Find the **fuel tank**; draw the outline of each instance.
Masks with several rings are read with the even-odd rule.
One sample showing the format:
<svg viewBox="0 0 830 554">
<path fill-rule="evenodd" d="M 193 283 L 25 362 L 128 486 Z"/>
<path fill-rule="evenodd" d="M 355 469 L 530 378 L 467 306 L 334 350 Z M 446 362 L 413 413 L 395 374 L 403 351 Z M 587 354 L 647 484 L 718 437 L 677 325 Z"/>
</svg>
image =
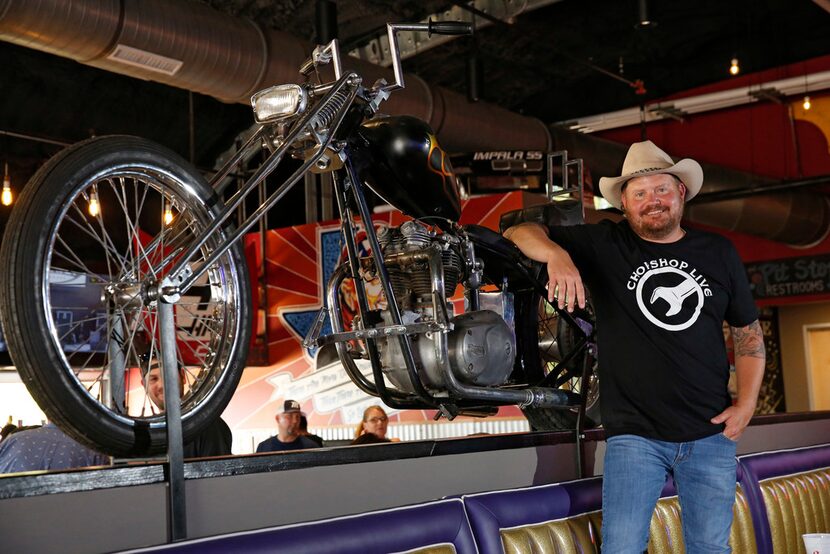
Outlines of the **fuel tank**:
<svg viewBox="0 0 830 554">
<path fill-rule="evenodd" d="M 349 140 L 349 155 L 361 179 L 380 197 L 394 207 L 412 217 L 426 220 L 445 229 L 449 227 L 444 220 L 458 221 L 461 211 L 459 191 L 448 156 L 440 146 L 434 133 L 427 123 L 410 116 L 390 116 L 379 118 L 363 123 Z"/>
</svg>

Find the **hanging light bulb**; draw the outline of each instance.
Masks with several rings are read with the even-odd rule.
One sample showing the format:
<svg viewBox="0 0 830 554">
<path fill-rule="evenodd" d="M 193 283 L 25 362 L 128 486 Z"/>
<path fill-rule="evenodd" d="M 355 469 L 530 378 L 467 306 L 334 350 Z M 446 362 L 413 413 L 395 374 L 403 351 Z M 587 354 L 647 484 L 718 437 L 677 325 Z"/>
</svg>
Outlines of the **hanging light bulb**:
<svg viewBox="0 0 830 554">
<path fill-rule="evenodd" d="M 803 103 L 802 105 L 804 110 L 806 111 L 811 109 L 811 103 L 810 98 L 807 94 L 804 97 Z"/>
<path fill-rule="evenodd" d="M 95 217 L 100 214 L 100 204 L 96 185 L 94 185 L 90 193 L 88 203 L 88 212 L 91 216 Z"/>
<path fill-rule="evenodd" d="M 12 204 L 13 200 L 13 195 L 11 189 L 11 184 L 10 177 L 8 173 L 8 163 L 5 163 L 5 169 L 3 181 L 2 192 L 0 195 L 0 201 L 4 206 L 8 206 Z"/>
<path fill-rule="evenodd" d="M 172 222 L 174 218 L 174 215 L 172 209 L 172 203 L 166 203 L 164 212 L 163 219 L 165 226 L 169 226 Z"/>
<path fill-rule="evenodd" d="M 729 71 L 731 75 L 737 75 L 740 71 L 739 62 L 737 57 L 735 57 L 731 59 L 731 64 L 729 70 Z"/>
</svg>

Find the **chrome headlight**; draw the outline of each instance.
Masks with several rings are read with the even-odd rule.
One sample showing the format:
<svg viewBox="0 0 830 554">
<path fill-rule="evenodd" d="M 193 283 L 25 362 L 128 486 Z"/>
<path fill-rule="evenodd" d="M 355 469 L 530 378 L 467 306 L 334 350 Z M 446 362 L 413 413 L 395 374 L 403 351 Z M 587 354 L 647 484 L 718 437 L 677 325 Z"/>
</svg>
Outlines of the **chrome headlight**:
<svg viewBox="0 0 830 554">
<path fill-rule="evenodd" d="M 251 100 L 256 122 L 261 123 L 275 121 L 303 113 L 308 105 L 308 94 L 304 88 L 295 84 L 288 84 L 271 87 L 258 92 L 252 96 Z"/>
</svg>

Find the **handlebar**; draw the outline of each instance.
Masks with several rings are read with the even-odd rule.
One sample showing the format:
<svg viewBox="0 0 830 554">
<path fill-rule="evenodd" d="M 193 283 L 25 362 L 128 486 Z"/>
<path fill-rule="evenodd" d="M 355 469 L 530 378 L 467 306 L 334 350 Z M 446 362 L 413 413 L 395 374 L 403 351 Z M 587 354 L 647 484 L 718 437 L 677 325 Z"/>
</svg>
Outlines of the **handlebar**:
<svg viewBox="0 0 830 554">
<path fill-rule="evenodd" d="M 469 35 L 473 34 L 473 25 L 469 22 L 443 21 L 433 21 L 429 18 L 428 23 L 428 35 L 434 34 L 447 35 Z"/>
<path fill-rule="evenodd" d="M 397 39 L 397 31 L 404 31 L 426 32 L 429 37 L 433 34 L 442 35 L 473 35 L 473 26 L 470 22 L 450 21 L 434 21 L 430 18 L 427 23 L 399 24 L 387 24 L 387 30 L 393 69 L 395 76 L 395 83 L 383 86 L 378 90 L 387 93 L 404 87 L 403 75 L 400 58 L 400 51 Z M 307 76 L 319 65 L 333 63 L 336 79 L 341 78 L 342 68 L 338 40 L 334 39 L 329 44 L 317 46 L 309 59 L 304 62 L 300 68 L 300 74 Z"/>
<path fill-rule="evenodd" d="M 434 21 L 430 18 L 427 23 L 399 24 L 389 24 L 388 27 L 392 27 L 395 31 L 403 31 L 426 32 L 430 37 L 432 34 L 447 35 L 469 35 L 473 33 L 473 29 L 472 24 L 468 22 L 452 21 Z"/>
</svg>

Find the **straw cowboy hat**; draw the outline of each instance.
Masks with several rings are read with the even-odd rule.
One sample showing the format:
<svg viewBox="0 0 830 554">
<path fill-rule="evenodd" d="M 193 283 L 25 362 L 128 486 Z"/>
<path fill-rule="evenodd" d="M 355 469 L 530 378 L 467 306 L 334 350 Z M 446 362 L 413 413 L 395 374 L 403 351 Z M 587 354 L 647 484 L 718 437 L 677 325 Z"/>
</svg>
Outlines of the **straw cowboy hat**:
<svg viewBox="0 0 830 554">
<path fill-rule="evenodd" d="M 601 177 L 599 183 L 599 187 L 603 197 L 617 209 L 621 209 L 621 191 L 624 184 L 628 181 L 637 177 L 666 173 L 674 175 L 682 181 L 686 188 L 685 200 L 690 200 L 699 192 L 703 181 L 703 173 L 700 164 L 694 160 L 687 158 L 681 160 L 675 164 L 670 156 L 650 141 L 645 141 L 632 144 L 627 154 L 622 167 L 622 175 L 618 177 Z"/>
</svg>

